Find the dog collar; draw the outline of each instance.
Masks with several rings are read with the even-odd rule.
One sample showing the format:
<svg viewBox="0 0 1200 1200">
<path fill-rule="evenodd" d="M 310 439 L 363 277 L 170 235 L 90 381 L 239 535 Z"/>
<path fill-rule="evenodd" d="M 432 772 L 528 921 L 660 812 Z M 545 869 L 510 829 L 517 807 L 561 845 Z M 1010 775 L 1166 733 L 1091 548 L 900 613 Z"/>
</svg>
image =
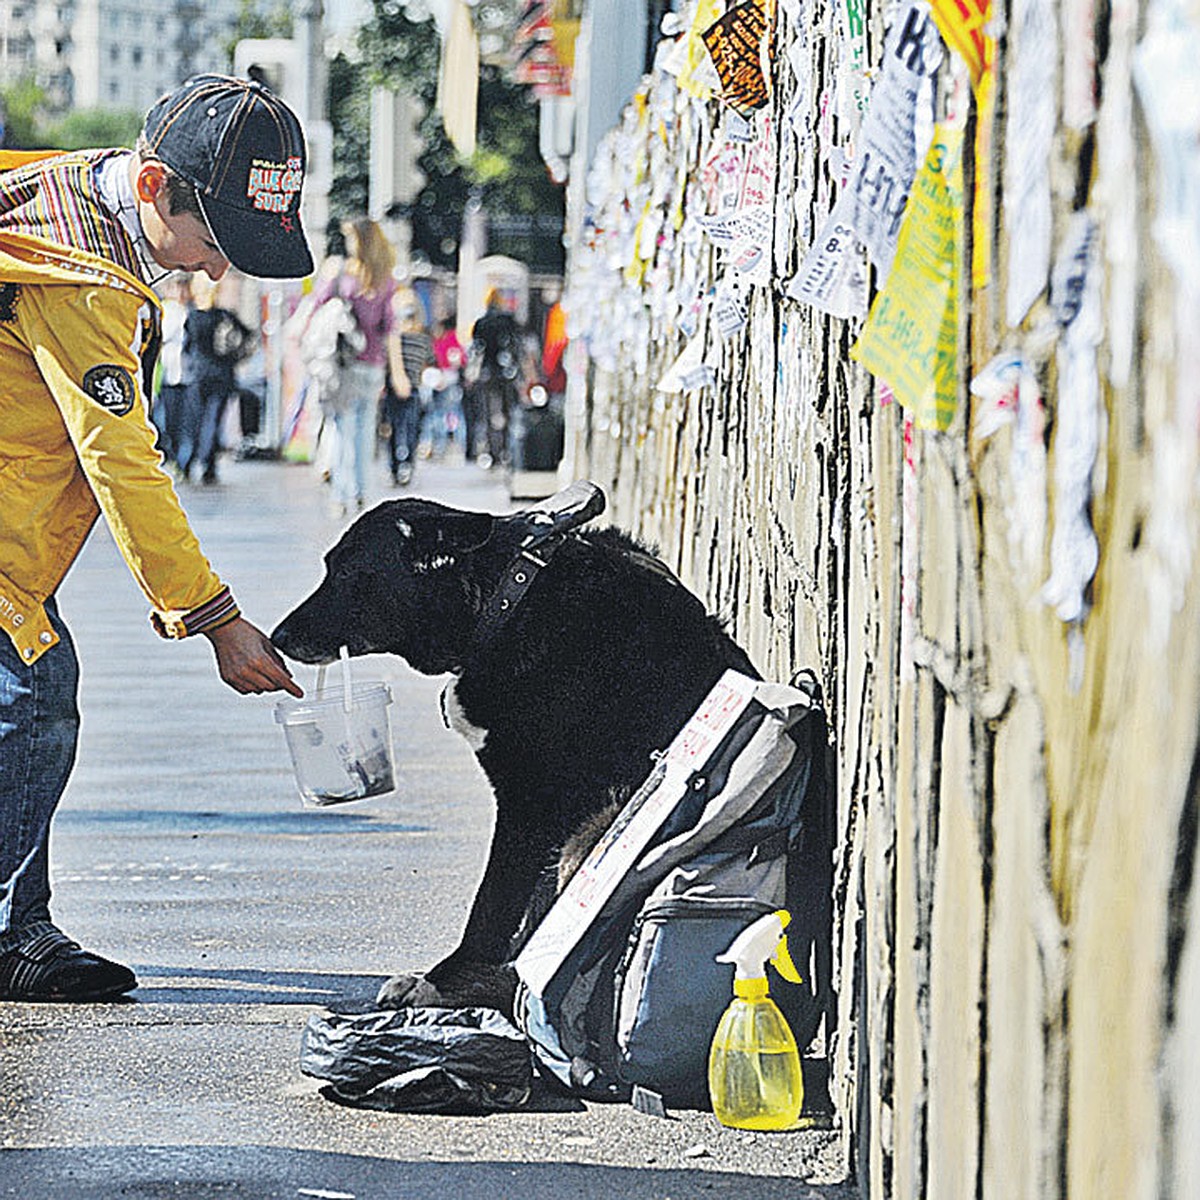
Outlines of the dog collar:
<svg viewBox="0 0 1200 1200">
<path fill-rule="evenodd" d="M 473 633 L 467 657 L 472 657 L 499 632 L 511 617 L 538 575 L 549 563 L 555 553 L 566 540 L 566 534 L 557 534 L 540 541 L 531 541 L 532 535 L 526 538 L 517 554 L 509 563 L 488 600 Z"/>
<path fill-rule="evenodd" d="M 599 514 L 605 507 L 604 494 L 591 481 L 580 480 L 529 510 L 516 515 L 515 519 L 525 523 L 526 529 L 516 554 L 509 562 L 487 602 L 472 635 L 464 660 L 469 661 L 495 636 L 511 617 L 538 575 L 549 563 L 572 530 Z"/>
</svg>

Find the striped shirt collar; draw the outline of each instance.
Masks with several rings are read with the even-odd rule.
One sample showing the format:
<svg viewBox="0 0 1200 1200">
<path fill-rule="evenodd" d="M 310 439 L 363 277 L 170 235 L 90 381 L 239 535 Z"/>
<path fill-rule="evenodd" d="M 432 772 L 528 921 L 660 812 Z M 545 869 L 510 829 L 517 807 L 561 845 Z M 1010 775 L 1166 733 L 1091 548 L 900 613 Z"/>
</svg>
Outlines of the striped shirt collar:
<svg viewBox="0 0 1200 1200">
<path fill-rule="evenodd" d="M 95 181 L 99 200 L 119 221 L 133 244 L 144 281 L 155 287 L 174 273 L 173 269 L 163 267 L 153 257 L 149 243 L 143 231 L 129 171 L 132 152 L 113 156 L 99 163 L 95 170 Z"/>
</svg>

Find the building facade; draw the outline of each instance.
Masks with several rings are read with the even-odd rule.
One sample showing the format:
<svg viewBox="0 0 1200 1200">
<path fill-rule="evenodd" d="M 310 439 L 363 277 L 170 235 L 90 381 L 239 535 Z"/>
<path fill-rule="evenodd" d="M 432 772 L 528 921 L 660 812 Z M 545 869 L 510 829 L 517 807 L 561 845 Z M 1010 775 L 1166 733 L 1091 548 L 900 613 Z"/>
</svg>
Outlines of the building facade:
<svg viewBox="0 0 1200 1200">
<path fill-rule="evenodd" d="M 109 108 L 148 109 L 158 97 L 194 73 L 226 70 L 242 7 L 241 0 L 166 0 L 148 5 L 140 0 L 0 0 L 0 76 L 7 85 L 28 77 L 44 89 L 47 104 L 54 113 L 74 108 Z"/>
</svg>

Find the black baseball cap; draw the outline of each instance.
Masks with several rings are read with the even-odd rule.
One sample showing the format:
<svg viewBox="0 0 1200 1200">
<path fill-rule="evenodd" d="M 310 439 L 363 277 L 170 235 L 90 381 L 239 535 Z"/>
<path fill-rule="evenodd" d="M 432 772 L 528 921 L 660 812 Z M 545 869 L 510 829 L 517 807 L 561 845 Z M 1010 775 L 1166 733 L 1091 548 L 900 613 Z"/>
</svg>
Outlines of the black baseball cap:
<svg viewBox="0 0 1200 1200">
<path fill-rule="evenodd" d="M 218 247 L 236 268 L 248 275 L 263 278 L 297 278 L 309 275 L 315 267 L 301 221 L 300 201 L 306 163 L 305 139 L 298 118 L 282 100 L 256 81 L 215 74 L 194 75 L 179 88 L 161 98 L 148 113 L 142 131 L 150 152 L 197 189 L 200 206 Z"/>
</svg>

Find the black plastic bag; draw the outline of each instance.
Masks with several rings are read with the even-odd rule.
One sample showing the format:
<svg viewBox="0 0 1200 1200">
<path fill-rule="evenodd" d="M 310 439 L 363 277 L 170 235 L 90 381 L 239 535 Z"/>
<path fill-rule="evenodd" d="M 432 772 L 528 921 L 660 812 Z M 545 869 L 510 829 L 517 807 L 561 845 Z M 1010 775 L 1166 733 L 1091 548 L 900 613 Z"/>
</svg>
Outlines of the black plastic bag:
<svg viewBox="0 0 1200 1200">
<path fill-rule="evenodd" d="M 321 1093 L 344 1105 L 388 1111 L 475 1115 L 519 1107 L 528 1100 L 534 1077 L 528 1040 L 498 1011 L 486 1008 L 447 1009 L 430 1007 L 376 1012 L 358 1015 L 318 1014 L 311 1016 L 302 1037 L 301 1072 L 328 1083 Z"/>
</svg>

